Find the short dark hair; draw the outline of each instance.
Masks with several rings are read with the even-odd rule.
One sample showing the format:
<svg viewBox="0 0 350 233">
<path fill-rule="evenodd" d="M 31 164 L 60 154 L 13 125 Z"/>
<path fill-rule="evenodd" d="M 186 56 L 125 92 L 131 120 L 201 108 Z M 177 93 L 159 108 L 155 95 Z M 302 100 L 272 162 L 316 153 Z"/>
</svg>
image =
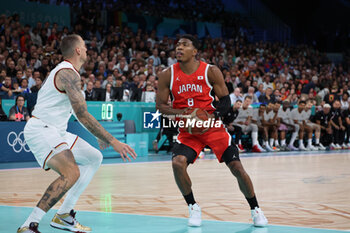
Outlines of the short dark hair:
<svg viewBox="0 0 350 233">
<path fill-rule="evenodd" d="M 252 96 L 248 95 L 246 96 L 245 96 L 244 100 L 249 99 L 253 100 L 252 99 Z"/>
<path fill-rule="evenodd" d="M 301 104 L 305 104 L 307 103 L 303 100 L 302 99 L 299 103 L 299 105 Z"/>
<path fill-rule="evenodd" d="M 185 34 L 181 36 L 180 39 L 182 38 L 190 40 L 195 48 L 198 50 L 199 50 L 200 46 L 199 40 L 197 38 L 190 34 Z"/>
<path fill-rule="evenodd" d="M 80 36 L 76 34 L 72 34 L 63 38 L 61 43 L 60 45 L 60 49 L 62 54 L 64 58 L 69 58 L 73 56 L 74 54 L 74 49 L 76 45 L 79 41 Z"/>
<path fill-rule="evenodd" d="M 23 98 L 25 101 L 25 97 L 22 95 L 18 95 L 15 100 L 15 104 L 17 105 L 17 102 L 19 98 Z"/>
</svg>

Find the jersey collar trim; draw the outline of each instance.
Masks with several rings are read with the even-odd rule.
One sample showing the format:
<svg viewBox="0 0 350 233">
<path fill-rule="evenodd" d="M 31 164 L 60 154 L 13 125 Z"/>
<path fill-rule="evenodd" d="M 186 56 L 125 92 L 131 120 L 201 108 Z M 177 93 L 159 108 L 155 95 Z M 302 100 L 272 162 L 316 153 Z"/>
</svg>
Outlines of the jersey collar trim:
<svg viewBox="0 0 350 233">
<path fill-rule="evenodd" d="M 70 63 L 74 69 L 79 75 L 80 73 L 79 72 L 70 61 L 66 60 L 63 61 Z"/>
</svg>

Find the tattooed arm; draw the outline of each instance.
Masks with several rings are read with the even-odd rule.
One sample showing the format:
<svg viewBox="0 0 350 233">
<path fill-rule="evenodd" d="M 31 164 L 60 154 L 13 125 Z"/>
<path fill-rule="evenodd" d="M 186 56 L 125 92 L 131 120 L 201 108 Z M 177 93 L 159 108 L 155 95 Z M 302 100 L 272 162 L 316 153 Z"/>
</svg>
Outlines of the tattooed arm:
<svg viewBox="0 0 350 233">
<path fill-rule="evenodd" d="M 134 150 L 127 145 L 119 141 L 103 128 L 99 122 L 87 111 L 87 105 L 85 100 L 81 92 L 81 80 L 79 76 L 73 70 L 69 69 L 63 69 L 58 72 L 55 80 L 57 88 L 63 91 L 65 91 L 70 101 L 75 114 L 80 122 L 94 135 L 99 139 L 104 142 L 111 145 L 115 150 L 121 154 L 122 158 L 126 157 L 130 160 L 126 153 L 129 153 L 134 159 L 136 156 Z"/>
</svg>

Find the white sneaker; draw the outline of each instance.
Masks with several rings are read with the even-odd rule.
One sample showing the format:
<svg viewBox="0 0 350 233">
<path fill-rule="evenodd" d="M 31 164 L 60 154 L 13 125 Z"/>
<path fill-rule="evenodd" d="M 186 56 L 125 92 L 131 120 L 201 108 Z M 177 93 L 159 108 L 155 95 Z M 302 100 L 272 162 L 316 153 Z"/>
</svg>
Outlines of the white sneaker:
<svg viewBox="0 0 350 233">
<path fill-rule="evenodd" d="M 318 149 L 319 148 L 312 146 L 314 145 L 308 145 L 306 149 L 310 151 L 317 151 Z"/>
<path fill-rule="evenodd" d="M 201 226 L 201 209 L 197 203 L 193 204 L 195 205 L 190 204 L 189 207 L 189 215 L 188 226 L 192 226 L 197 227 Z"/>
<path fill-rule="evenodd" d="M 307 147 L 306 149 L 305 147 L 302 143 L 300 146 L 299 144 L 299 150 L 302 151 L 308 151 Z"/>
<path fill-rule="evenodd" d="M 254 210 L 251 210 L 251 214 L 254 226 L 259 227 L 263 227 L 267 225 L 268 224 L 268 220 L 267 219 L 264 215 L 262 210 L 260 208 L 256 207 L 255 208 Z"/>
<path fill-rule="evenodd" d="M 347 148 L 350 149 L 350 141 L 347 145 Z"/>
<path fill-rule="evenodd" d="M 335 148 L 337 149 L 341 149 L 341 146 L 339 144 L 335 144 Z"/>
<path fill-rule="evenodd" d="M 335 144 L 333 143 L 332 142 L 329 146 L 331 150 L 336 150 L 337 149 Z"/>
<path fill-rule="evenodd" d="M 343 148 L 341 149 L 348 149 L 347 145 L 344 143 L 343 143 L 341 147 Z"/>
<path fill-rule="evenodd" d="M 289 144 L 288 147 L 291 151 L 299 151 L 299 149 L 295 147 L 294 146 L 294 145 Z"/>
<path fill-rule="evenodd" d="M 320 142 L 319 144 L 317 144 L 318 149 L 321 150 L 326 150 L 326 146 L 325 148 Z"/>
<path fill-rule="evenodd" d="M 274 152 L 275 151 L 268 143 L 266 146 L 265 144 L 266 151 L 269 152 Z"/>
</svg>

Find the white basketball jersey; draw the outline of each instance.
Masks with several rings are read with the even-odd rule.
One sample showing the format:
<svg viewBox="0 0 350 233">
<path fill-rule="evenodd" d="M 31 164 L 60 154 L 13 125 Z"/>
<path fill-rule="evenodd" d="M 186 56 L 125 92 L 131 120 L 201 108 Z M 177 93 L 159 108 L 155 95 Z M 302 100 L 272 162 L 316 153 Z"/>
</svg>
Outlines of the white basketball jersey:
<svg viewBox="0 0 350 233">
<path fill-rule="evenodd" d="M 249 116 L 252 117 L 253 117 L 253 109 L 250 105 L 247 109 L 243 109 L 243 106 L 242 105 L 239 110 L 239 112 L 235 120 L 234 119 L 234 123 L 243 122 L 245 122 Z"/>
<path fill-rule="evenodd" d="M 77 74 L 75 78 L 80 78 L 79 72 L 75 69 L 71 63 L 67 61 L 64 61 L 60 63 L 52 70 L 39 91 L 38 94 L 37 102 L 32 113 L 33 116 L 40 119 L 45 123 L 55 127 L 60 131 L 65 132 L 67 128 L 67 124 L 73 112 L 73 110 L 69 99 L 65 92 L 58 89 L 55 84 L 55 79 L 57 72 L 63 69 L 69 69 L 73 70 Z"/>
</svg>

